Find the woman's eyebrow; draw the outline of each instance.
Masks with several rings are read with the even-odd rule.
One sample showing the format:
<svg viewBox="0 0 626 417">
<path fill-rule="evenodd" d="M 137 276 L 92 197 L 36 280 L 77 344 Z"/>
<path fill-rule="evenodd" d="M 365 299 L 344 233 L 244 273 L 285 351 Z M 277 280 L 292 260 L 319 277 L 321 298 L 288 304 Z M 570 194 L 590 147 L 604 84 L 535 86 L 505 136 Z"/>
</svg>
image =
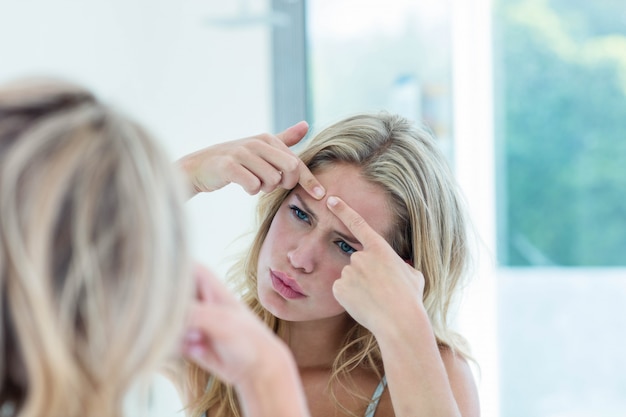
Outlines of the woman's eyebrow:
<svg viewBox="0 0 626 417">
<path fill-rule="evenodd" d="M 355 237 L 351 235 L 347 235 L 343 233 L 336 230 L 335 229 L 335 233 L 344 239 L 344 240 L 353 245 L 361 244 Z"/>
<path fill-rule="evenodd" d="M 294 192 L 294 196 L 298 201 L 298 203 L 301 207 L 309 216 L 316 223 L 318 219 L 316 215 L 304 201 L 301 197 L 297 192 Z"/>
<path fill-rule="evenodd" d="M 297 192 L 294 192 L 294 196 L 298 201 L 298 203 L 301 207 L 309 216 L 316 223 L 318 219 L 314 213 L 308 206 Z M 353 235 L 346 234 L 341 232 L 335 229 L 334 232 L 349 243 L 354 244 L 361 244 Z"/>
</svg>

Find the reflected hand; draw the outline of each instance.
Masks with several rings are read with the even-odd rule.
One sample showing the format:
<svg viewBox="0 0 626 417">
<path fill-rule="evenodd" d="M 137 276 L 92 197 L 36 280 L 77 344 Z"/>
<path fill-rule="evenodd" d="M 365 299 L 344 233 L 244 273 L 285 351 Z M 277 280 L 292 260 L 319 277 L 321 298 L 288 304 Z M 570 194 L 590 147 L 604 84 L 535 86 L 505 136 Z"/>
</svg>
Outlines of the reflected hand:
<svg viewBox="0 0 626 417">
<path fill-rule="evenodd" d="M 340 198 L 332 196 L 327 199 L 328 207 L 342 222 L 362 245 L 363 249 L 350 255 L 350 263 L 343 268 L 340 278 L 335 281 L 333 287 L 334 296 L 352 317 L 375 334 L 380 326 L 385 327 L 403 317 L 413 314 L 415 305 L 422 302 L 425 281 L 423 275 L 411 266 L 397 254 L 384 238 L 371 228 L 361 216 Z"/>
<path fill-rule="evenodd" d="M 179 162 L 193 188 L 194 193 L 215 191 L 231 183 L 237 183 L 249 194 L 254 195 L 261 191 L 270 192 L 279 187 L 292 190 L 298 183 L 313 197 L 320 200 L 326 191 L 305 165 L 289 148 L 299 142 L 308 132 L 308 123 L 300 122 L 278 134 L 272 135 L 267 133 L 214 145 L 185 156 Z"/>
</svg>

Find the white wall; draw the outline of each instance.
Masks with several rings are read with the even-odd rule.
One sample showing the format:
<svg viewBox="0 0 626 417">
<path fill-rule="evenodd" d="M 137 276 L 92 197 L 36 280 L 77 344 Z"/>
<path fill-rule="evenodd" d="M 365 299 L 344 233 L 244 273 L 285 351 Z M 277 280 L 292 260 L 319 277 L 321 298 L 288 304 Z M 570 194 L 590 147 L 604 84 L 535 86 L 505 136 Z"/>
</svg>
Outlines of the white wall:
<svg viewBox="0 0 626 417">
<path fill-rule="evenodd" d="M 155 133 L 173 160 L 189 152 L 214 143 L 271 130 L 271 85 L 269 55 L 269 29 L 261 24 L 223 27 L 206 23 L 212 18 L 234 16 L 239 12 L 238 3 L 215 0 L 19 0 L 0 0 L 0 82 L 26 75 L 52 74 L 75 80 L 94 90 L 107 100 L 137 119 Z M 188 203 L 192 232 L 193 251 L 197 258 L 223 274 L 227 266 L 221 260 L 232 251 L 226 245 L 250 227 L 254 200 L 236 186 L 230 186 L 217 196 L 198 196 Z M 255 11 L 267 7 L 266 0 L 253 0 L 248 2 Z"/>
</svg>

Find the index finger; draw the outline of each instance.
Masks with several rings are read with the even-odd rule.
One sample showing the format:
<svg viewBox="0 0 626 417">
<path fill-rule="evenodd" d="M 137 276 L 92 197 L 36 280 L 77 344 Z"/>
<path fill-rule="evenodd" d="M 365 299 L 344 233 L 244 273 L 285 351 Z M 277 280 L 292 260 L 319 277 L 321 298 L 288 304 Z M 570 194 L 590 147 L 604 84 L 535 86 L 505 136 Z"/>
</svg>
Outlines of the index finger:
<svg viewBox="0 0 626 417">
<path fill-rule="evenodd" d="M 341 220 L 342 222 L 354 236 L 363 246 L 365 248 L 373 243 L 378 239 L 383 239 L 374 229 L 372 229 L 362 216 L 355 211 L 346 203 L 338 197 L 334 196 L 330 196 L 327 200 L 327 205 L 331 212 Z"/>
<path fill-rule="evenodd" d="M 324 197 L 326 191 L 322 185 L 304 163 L 300 159 L 298 168 L 299 174 L 299 178 L 298 182 L 307 193 L 317 200 L 319 200 Z"/>
<path fill-rule="evenodd" d="M 298 182 L 307 193 L 317 200 L 323 198 L 326 192 L 324 187 L 319 182 L 304 163 L 300 159 L 298 169 L 299 176 L 298 178 Z M 305 136 L 308 131 L 308 125 L 304 120 L 294 125 L 275 135 L 285 144 L 290 147 L 298 143 Z"/>
</svg>

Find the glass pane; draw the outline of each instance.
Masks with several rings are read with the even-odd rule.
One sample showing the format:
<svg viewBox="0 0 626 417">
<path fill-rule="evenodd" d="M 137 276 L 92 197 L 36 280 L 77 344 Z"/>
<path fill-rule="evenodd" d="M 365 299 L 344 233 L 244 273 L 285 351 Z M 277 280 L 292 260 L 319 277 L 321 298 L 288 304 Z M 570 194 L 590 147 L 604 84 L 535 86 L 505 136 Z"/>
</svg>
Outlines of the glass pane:
<svg viewBox="0 0 626 417">
<path fill-rule="evenodd" d="M 626 260 L 626 6 L 622 0 L 496 0 L 495 20 L 496 104 L 499 119 L 498 136 L 501 140 L 501 171 L 499 175 L 501 195 L 499 256 L 502 264 L 517 266 L 553 265 L 572 266 L 625 266 Z"/>
<path fill-rule="evenodd" d="M 623 0 L 494 0 L 494 23 L 495 100 L 498 148 L 499 254 L 500 264 L 513 267 L 498 270 L 498 303 L 501 417 L 599 416 L 623 417 L 626 409 L 626 334 L 623 330 L 626 325 L 626 257 L 626 104 L 626 8 Z"/>
<path fill-rule="evenodd" d="M 342 117 L 361 111 L 374 111 L 386 109 L 426 123 L 440 141 L 445 152 L 450 153 L 451 127 L 451 56 L 450 1 L 430 2 L 419 2 L 407 0 L 389 0 L 384 2 L 369 0 L 309 0 L 307 4 L 308 48 L 311 112 L 310 119 L 320 125 L 326 125 Z"/>
</svg>

